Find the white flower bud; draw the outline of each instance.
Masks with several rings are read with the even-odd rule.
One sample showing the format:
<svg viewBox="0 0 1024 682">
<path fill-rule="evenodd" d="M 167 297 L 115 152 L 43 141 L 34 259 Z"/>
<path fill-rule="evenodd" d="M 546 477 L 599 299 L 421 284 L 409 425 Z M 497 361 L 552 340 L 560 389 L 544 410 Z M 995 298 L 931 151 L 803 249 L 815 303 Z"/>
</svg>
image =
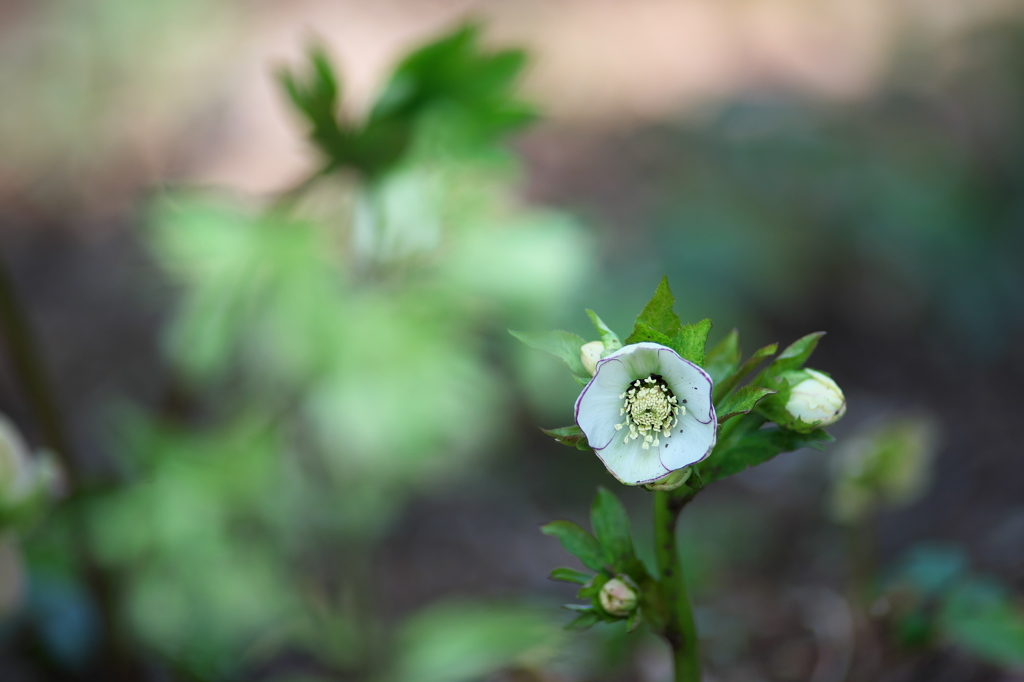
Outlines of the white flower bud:
<svg viewBox="0 0 1024 682">
<path fill-rule="evenodd" d="M 583 344 L 581 348 L 581 360 L 584 367 L 591 376 L 595 375 L 597 362 L 600 360 L 605 349 L 604 344 L 600 341 L 594 341 Z"/>
<path fill-rule="evenodd" d="M 788 402 L 786 404 L 786 412 L 806 423 L 824 427 L 834 424 L 845 414 L 846 408 L 845 396 L 840 388 L 829 376 L 812 369 L 804 369 L 800 374 L 806 378 L 792 385 Z"/>
<path fill-rule="evenodd" d="M 639 601 L 638 589 L 628 576 L 622 575 L 610 580 L 602 586 L 599 595 L 599 601 L 602 609 L 612 616 L 623 617 L 629 616 L 637 608 Z"/>
</svg>

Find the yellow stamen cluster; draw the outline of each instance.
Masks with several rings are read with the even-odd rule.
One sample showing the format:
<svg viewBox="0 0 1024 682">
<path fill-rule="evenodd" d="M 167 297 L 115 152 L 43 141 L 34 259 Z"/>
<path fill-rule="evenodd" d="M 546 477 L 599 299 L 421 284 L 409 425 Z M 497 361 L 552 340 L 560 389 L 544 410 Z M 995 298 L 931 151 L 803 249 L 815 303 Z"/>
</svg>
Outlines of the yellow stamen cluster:
<svg viewBox="0 0 1024 682">
<path fill-rule="evenodd" d="M 618 397 L 625 401 L 619 415 L 626 417 L 623 422 L 615 425 L 616 431 L 627 427 L 630 431 L 623 439 L 624 445 L 631 439 L 643 438 L 642 448 L 657 447 L 659 443 L 659 435 L 667 439 L 671 434 L 671 429 L 678 424 L 679 416 L 685 414 L 685 406 L 680 405 L 677 399 L 660 376 L 652 375 L 644 379 L 635 381 Z"/>
</svg>

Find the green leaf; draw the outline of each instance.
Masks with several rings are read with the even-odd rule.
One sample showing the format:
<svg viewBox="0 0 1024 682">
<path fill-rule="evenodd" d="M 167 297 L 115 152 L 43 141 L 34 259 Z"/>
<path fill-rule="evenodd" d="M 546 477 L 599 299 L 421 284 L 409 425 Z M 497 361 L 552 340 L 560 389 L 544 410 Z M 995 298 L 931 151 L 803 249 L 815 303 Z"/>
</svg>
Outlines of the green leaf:
<svg viewBox="0 0 1024 682">
<path fill-rule="evenodd" d="M 760 363 L 764 358 L 774 354 L 777 350 L 777 344 L 773 343 L 758 350 L 737 369 L 730 374 L 721 381 L 716 383 L 713 390 L 713 399 L 716 403 L 734 389 L 736 385 Z"/>
<path fill-rule="evenodd" d="M 716 385 L 735 371 L 739 365 L 740 359 L 740 352 L 738 344 L 738 330 L 733 329 L 728 335 L 707 353 L 705 369 L 711 377 L 714 384 Z"/>
<path fill-rule="evenodd" d="M 790 370 L 801 368 L 813 352 L 821 338 L 826 332 L 814 332 L 799 339 L 783 350 L 765 371 L 765 376 L 774 376 Z"/>
<path fill-rule="evenodd" d="M 586 631 L 602 620 L 601 615 L 592 608 L 590 611 L 582 612 L 572 621 L 565 626 L 565 630 L 579 632 Z"/>
<path fill-rule="evenodd" d="M 750 412 L 762 398 L 775 393 L 774 389 L 759 387 L 745 386 L 728 396 L 716 409 L 719 425 L 733 417 Z"/>
<path fill-rule="evenodd" d="M 675 300 L 669 287 L 667 276 L 663 276 L 653 296 L 637 318 L 637 323 L 642 323 L 670 338 L 678 334 L 682 327 L 682 323 L 673 309 Z"/>
<path fill-rule="evenodd" d="M 641 609 L 635 609 L 629 616 L 627 620 L 627 633 L 631 633 L 635 631 L 642 621 Z"/>
<path fill-rule="evenodd" d="M 680 331 L 676 334 L 669 345 L 680 354 L 683 358 L 703 367 L 705 362 L 705 350 L 707 338 L 712 326 L 711 320 L 706 318 L 701 321 L 683 326 Z"/>
<path fill-rule="evenodd" d="M 618 336 L 612 331 L 594 311 L 587 309 L 586 312 L 600 335 L 601 340 L 604 346 L 607 351 L 612 351 L 621 347 L 622 343 Z"/>
<path fill-rule="evenodd" d="M 586 584 L 577 591 L 577 598 L 588 600 L 593 600 L 597 599 L 602 588 L 611 579 L 603 572 L 597 574 Z"/>
<path fill-rule="evenodd" d="M 553 429 L 539 429 L 544 433 L 552 437 L 561 444 L 585 451 L 589 451 L 590 448 L 585 435 L 577 425 L 572 425 Z"/>
<path fill-rule="evenodd" d="M 585 573 L 569 568 L 560 567 L 552 570 L 548 579 L 559 581 L 573 583 L 581 585 L 586 585 L 593 577 L 589 574 Z"/>
<path fill-rule="evenodd" d="M 834 440 L 826 431 L 819 429 L 807 434 L 802 434 L 779 428 L 769 428 L 752 431 L 745 434 L 731 447 L 722 440 L 719 445 L 725 447 L 720 451 L 718 446 L 710 457 L 699 465 L 699 472 L 706 485 L 714 481 L 740 472 L 768 461 L 781 453 L 807 447 L 821 448 L 824 444 Z"/>
<path fill-rule="evenodd" d="M 581 348 L 585 341 L 579 336 L 569 332 L 558 330 L 545 333 L 528 333 L 509 330 L 510 334 L 532 348 L 538 349 L 551 354 L 561 359 L 569 368 L 578 382 L 584 384 L 588 383 L 591 377 L 582 364 L 581 353 Z"/>
<path fill-rule="evenodd" d="M 606 561 L 617 572 L 626 572 L 630 569 L 635 557 L 628 516 L 623 506 L 614 494 L 600 486 L 591 508 L 591 523 L 595 534 L 602 547 Z"/>
<path fill-rule="evenodd" d="M 456 601 L 442 604 L 435 603 L 401 623 L 391 661 L 393 668 L 381 676 L 392 682 L 468 682 L 491 678 L 500 671 L 515 666 L 526 665 L 539 648 L 554 646 L 561 638 L 561 631 L 544 609 L 492 602 L 475 602 Z"/>
<path fill-rule="evenodd" d="M 542 533 L 558 538 L 565 550 L 580 560 L 583 565 L 594 571 L 602 571 L 605 564 L 604 555 L 600 544 L 596 538 L 577 524 L 567 521 L 553 521 L 541 527 Z"/>
<path fill-rule="evenodd" d="M 632 332 L 625 342 L 627 345 L 636 343 L 647 342 L 657 343 L 671 348 L 672 341 L 669 337 L 653 328 L 645 323 L 637 321 Z"/>
<path fill-rule="evenodd" d="M 950 594 L 943 606 L 941 617 L 941 623 L 949 638 L 984 660 L 1002 666 L 1014 667 L 1024 664 L 1024 614 L 1015 608 L 1010 595 L 1004 586 L 993 581 L 982 579 L 970 579 Z"/>
</svg>

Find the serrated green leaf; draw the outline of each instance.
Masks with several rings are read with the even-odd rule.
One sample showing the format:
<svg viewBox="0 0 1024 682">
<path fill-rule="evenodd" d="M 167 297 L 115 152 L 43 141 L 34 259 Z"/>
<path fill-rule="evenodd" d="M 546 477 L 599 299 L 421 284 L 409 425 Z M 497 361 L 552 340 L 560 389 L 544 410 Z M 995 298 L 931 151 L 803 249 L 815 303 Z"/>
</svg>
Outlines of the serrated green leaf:
<svg viewBox="0 0 1024 682">
<path fill-rule="evenodd" d="M 596 611 L 592 610 L 579 614 L 574 620 L 567 624 L 564 628 L 566 630 L 578 632 L 586 631 L 602 620 L 601 616 Z"/>
<path fill-rule="evenodd" d="M 707 338 L 712 326 L 711 320 L 706 318 L 701 321 L 683 326 L 673 338 L 669 345 L 684 358 L 703 368 L 705 361 L 705 350 Z"/>
<path fill-rule="evenodd" d="M 646 324 L 638 321 L 635 324 L 632 332 L 625 342 L 627 345 L 636 343 L 647 342 L 657 343 L 669 347 L 672 342 L 670 338 Z"/>
<path fill-rule="evenodd" d="M 582 585 L 586 585 L 592 578 L 591 574 L 584 573 L 570 568 L 561 567 L 552 570 L 548 579 L 559 581 L 572 583 Z"/>
<path fill-rule="evenodd" d="M 594 571 L 602 571 L 605 565 L 603 552 L 600 544 L 596 538 L 577 524 L 567 521 L 553 521 L 541 527 L 542 533 L 558 538 L 565 550 L 580 560 L 583 565 Z"/>
<path fill-rule="evenodd" d="M 551 429 L 539 429 L 544 433 L 564 445 L 583 451 L 591 450 L 585 435 L 579 427 L 575 425 L 570 426 L 562 427 Z"/>
<path fill-rule="evenodd" d="M 720 382 L 716 383 L 713 390 L 713 399 L 716 403 L 733 390 L 738 383 L 746 376 L 765 358 L 773 354 L 777 351 L 777 344 L 773 343 L 759 349 L 738 368 L 727 376 Z"/>
<path fill-rule="evenodd" d="M 628 516 L 623 506 L 614 494 L 600 486 L 592 505 L 591 514 L 591 523 L 595 534 L 604 552 L 606 562 L 611 565 L 616 572 L 625 572 L 630 569 L 635 557 Z"/>
<path fill-rule="evenodd" d="M 819 429 L 807 434 L 802 434 L 784 429 L 774 427 L 747 432 L 738 441 L 730 447 L 722 439 L 719 444 L 725 447 L 720 452 L 718 447 L 707 460 L 699 465 L 699 471 L 705 485 L 763 463 L 781 453 L 795 450 L 805 447 L 813 447 L 819 449 L 825 444 L 834 440 L 826 431 Z"/>
<path fill-rule="evenodd" d="M 740 352 L 738 342 L 739 335 L 738 330 L 733 329 L 726 337 L 707 352 L 705 369 L 711 377 L 715 386 L 738 369 L 740 359 Z"/>
<path fill-rule="evenodd" d="M 622 343 L 618 336 L 612 331 L 594 311 L 587 309 L 586 311 L 599 334 L 606 351 L 610 351 L 615 350 L 621 347 Z"/>
<path fill-rule="evenodd" d="M 558 330 L 545 333 L 528 333 L 509 330 L 510 334 L 532 348 L 546 352 L 559 358 L 567 365 L 574 376 L 584 384 L 588 383 L 591 377 L 582 364 L 581 353 L 581 348 L 585 341 L 579 336 L 570 332 Z"/>
<path fill-rule="evenodd" d="M 772 389 L 760 387 L 745 386 L 728 396 L 716 410 L 720 424 L 735 416 L 749 413 L 758 403 L 762 399 L 776 392 Z"/>
<path fill-rule="evenodd" d="M 682 329 L 682 324 L 679 318 L 673 310 L 675 300 L 669 287 L 667 276 L 663 276 L 653 296 L 637 318 L 636 322 L 641 323 L 662 334 L 669 338 L 674 337 Z"/>
</svg>

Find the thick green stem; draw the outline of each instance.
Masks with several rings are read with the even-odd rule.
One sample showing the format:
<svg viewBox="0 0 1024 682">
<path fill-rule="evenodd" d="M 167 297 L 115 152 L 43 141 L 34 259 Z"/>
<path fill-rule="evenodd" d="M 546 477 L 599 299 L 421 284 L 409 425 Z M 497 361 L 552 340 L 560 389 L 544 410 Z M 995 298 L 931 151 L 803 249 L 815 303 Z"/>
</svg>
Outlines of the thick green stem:
<svg viewBox="0 0 1024 682">
<path fill-rule="evenodd" d="M 685 487 L 678 492 L 655 492 L 655 536 L 659 586 L 663 602 L 665 622 L 661 633 L 669 644 L 672 650 L 674 668 L 674 682 L 699 682 L 701 678 L 697 644 L 697 634 L 677 545 L 677 524 L 679 513 L 693 497 L 693 491 Z"/>
</svg>

